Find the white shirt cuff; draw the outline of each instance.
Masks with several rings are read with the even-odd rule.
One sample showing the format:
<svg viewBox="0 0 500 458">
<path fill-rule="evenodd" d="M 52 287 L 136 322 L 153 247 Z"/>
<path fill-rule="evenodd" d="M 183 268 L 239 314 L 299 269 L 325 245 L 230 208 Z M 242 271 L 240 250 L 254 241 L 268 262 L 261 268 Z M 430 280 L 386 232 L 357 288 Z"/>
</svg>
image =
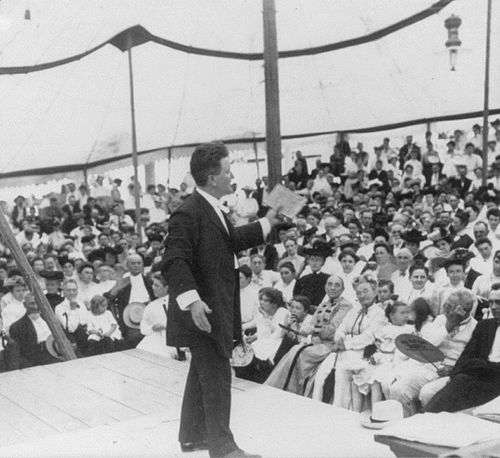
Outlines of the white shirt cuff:
<svg viewBox="0 0 500 458">
<path fill-rule="evenodd" d="M 191 305 L 195 302 L 200 300 L 200 298 L 196 290 L 189 290 L 179 295 L 176 299 L 180 309 L 184 311 L 185 311 L 189 310 Z"/>
<path fill-rule="evenodd" d="M 271 231 L 271 225 L 268 219 L 266 218 L 261 218 L 258 220 L 261 225 L 263 234 L 263 237 L 265 240 L 270 233 Z"/>
</svg>

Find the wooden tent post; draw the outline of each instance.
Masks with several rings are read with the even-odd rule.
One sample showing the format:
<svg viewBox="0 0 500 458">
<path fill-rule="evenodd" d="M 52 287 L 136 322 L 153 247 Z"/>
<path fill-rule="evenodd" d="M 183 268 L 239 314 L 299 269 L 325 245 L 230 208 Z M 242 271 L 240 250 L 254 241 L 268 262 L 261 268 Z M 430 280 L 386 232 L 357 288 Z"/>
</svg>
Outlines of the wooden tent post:
<svg viewBox="0 0 500 458">
<path fill-rule="evenodd" d="M 33 271 L 25 255 L 17 242 L 13 233 L 1 208 L 0 209 L 0 233 L 5 243 L 11 252 L 16 262 L 25 275 L 29 288 L 33 292 L 36 302 L 40 308 L 42 317 L 46 321 L 64 359 L 69 360 L 76 359 L 76 356 L 71 345 L 36 279 Z"/>
<path fill-rule="evenodd" d="M 140 203 L 140 189 L 138 177 L 138 164 L 137 147 L 136 130 L 135 107 L 133 73 L 132 56 L 132 43 L 130 43 L 127 50 L 128 56 L 129 75 L 130 93 L 131 117 L 132 150 L 132 155 L 134 174 L 134 195 L 135 205 L 136 227 L 140 243 L 142 243 L 142 227 Z"/>
<path fill-rule="evenodd" d="M 257 176 L 259 180 L 261 178 L 260 174 L 260 170 L 258 152 L 258 146 L 256 141 L 254 137 L 253 142 L 253 148 L 255 157 L 256 165 Z"/>
<path fill-rule="evenodd" d="M 266 143 L 268 166 L 268 170 L 269 188 L 272 189 L 276 184 L 280 183 L 282 178 L 281 157 L 280 107 L 279 106 L 279 84 L 278 63 L 275 0 L 263 0 L 264 57 L 265 87 L 266 117 Z"/>
<path fill-rule="evenodd" d="M 483 186 L 487 186 L 488 164 L 488 130 L 489 102 L 489 86 L 490 52 L 491 30 L 491 17 L 492 1 L 488 0 L 487 11 L 486 43 L 485 65 L 484 88 L 483 126 L 483 130 L 482 132 L 483 136 L 482 140 L 483 152 L 483 162 L 482 167 L 483 171 L 482 182 Z"/>
</svg>

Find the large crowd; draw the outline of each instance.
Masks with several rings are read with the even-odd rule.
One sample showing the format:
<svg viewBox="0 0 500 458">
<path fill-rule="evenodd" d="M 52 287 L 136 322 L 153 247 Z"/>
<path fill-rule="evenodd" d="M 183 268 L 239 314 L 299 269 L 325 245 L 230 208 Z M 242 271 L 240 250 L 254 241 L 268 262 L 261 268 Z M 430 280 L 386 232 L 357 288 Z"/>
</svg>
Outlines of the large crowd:
<svg viewBox="0 0 500 458">
<path fill-rule="evenodd" d="M 303 197 L 304 207 L 299 214 L 274 228 L 266 244 L 238 254 L 244 353 L 253 355 L 253 360 L 235 366 L 235 375 L 357 411 L 383 399 L 400 401 L 407 416 L 422 410 L 457 410 L 479 404 L 500 395 L 500 338 L 496 320 L 500 320 L 500 119 L 492 123 L 493 134 L 488 144 L 488 176 L 483 180 L 481 127 L 475 124 L 469 134 L 457 129 L 442 151 L 435 148 L 431 131 L 425 135 L 425 145 L 417 145 L 409 135 L 401 147 L 393 147 L 388 137 L 368 153 L 359 142 L 355 148 L 340 134 L 328 163 L 318 160 L 311 171 L 301 151 L 294 152 L 294 166 L 283 178 L 283 185 Z M 168 286 L 161 272 L 169 217 L 193 191 L 190 182 L 169 190 L 162 184 L 150 185 L 140 190 L 141 231 L 137 232 L 134 185 L 98 177 L 92 185 L 70 183 L 40 200 L 20 195 L 12 202 L 1 202 L 18 243 L 32 267 L 34 278 L 20 268 L 4 240 L 0 238 L 1 371 L 55 362 L 62 358 L 30 285 L 37 281 L 79 358 L 137 347 L 178 359 L 186 358 L 186 349 L 166 347 Z M 223 198 L 235 226 L 250 223 L 266 213 L 267 179 L 263 177 Z M 402 354 L 394 344 L 399 334 L 416 334 L 439 348 L 445 357 L 439 364 L 419 362 Z"/>
</svg>

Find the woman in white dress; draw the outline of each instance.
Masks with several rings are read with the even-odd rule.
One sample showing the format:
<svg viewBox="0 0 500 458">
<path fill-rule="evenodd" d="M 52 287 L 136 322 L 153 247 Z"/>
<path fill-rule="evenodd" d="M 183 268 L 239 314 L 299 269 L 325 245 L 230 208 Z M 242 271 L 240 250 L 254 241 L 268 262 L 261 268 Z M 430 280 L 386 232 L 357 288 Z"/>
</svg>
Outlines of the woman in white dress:
<svg viewBox="0 0 500 458">
<path fill-rule="evenodd" d="M 257 333 L 246 338 L 247 343 L 252 345 L 255 357 L 263 361 L 273 361 L 277 350 L 280 345 L 284 332 L 280 325 L 285 325 L 288 321 L 290 313 L 284 306 L 284 302 L 281 293 L 275 289 L 271 288 L 262 288 L 259 293 L 261 317 L 257 321 Z"/>
<path fill-rule="evenodd" d="M 146 306 L 140 325 L 140 331 L 145 336 L 138 345 L 137 348 L 161 355 L 170 357 L 174 359 L 178 359 L 178 353 L 176 348 L 166 346 L 166 339 L 167 314 L 168 302 L 168 287 L 164 278 L 159 272 L 152 275 L 153 280 L 152 287 L 156 299 L 151 302 Z"/>
<path fill-rule="evenodd" d="M 434 284 L 429 281 L 429 270 L 422 264 L 418 263 L 409 268 L 410 280 L 412 284 L 412 288 L 405 294 L 401 294 L 398 299 L 409 305 L 418 298 L 422 298 L 431 304 L 435 289 Z M 436 315 L 436 310 L 434 310 L 434 315 Z"/>
<path fill-rule="evenodd" d="M 346 300 L 352 304 L 354 304 L 357 300 L 356 294 L 354 290 L 353 283 L 354 279 L 359 276 L 359 269 L 356 269 L 356 265 L 360 259 L 352 249 L 347 248 L 342 251 L 338 257 L 342 270 L 338 275 L 343 280 L 345 289 L 344 290 L 343 296 Z"/>
<path fill-rule="evenodd" d="M 284 301 L 288 304 L 292 300 L 293 296 L 293 292 L 296 282 L 296 271 L 293 263 L 287 261 L 280 263 L 279 271 L 281 279 L 275 284 L 274 288 L 282 293 Z"/>
</svg>

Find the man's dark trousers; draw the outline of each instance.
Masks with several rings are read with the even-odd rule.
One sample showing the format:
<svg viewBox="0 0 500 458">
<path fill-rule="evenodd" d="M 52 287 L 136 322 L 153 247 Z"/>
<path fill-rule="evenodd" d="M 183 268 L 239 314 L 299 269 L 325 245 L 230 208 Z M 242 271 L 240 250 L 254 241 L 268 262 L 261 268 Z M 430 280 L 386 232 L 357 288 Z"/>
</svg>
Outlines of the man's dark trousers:
<svg viewBox="0 0 500 458">
<path fill-rule="evenodd" d="M 220 457 L 233 451 L 238 448 L 234 441 L 233 435 L 229 427 L 231 403 L 231 370 L 228 358 L 221 355 L 217 350 L 215 342 L 208 341 L 202 346 L 195 346 L 190 348 L 192 358 L 186 383 L 182 406 L 179 439 L 180 443 L 189 442 L 198 442 L 207 438 L 211 457 Z"/>
</svg>

